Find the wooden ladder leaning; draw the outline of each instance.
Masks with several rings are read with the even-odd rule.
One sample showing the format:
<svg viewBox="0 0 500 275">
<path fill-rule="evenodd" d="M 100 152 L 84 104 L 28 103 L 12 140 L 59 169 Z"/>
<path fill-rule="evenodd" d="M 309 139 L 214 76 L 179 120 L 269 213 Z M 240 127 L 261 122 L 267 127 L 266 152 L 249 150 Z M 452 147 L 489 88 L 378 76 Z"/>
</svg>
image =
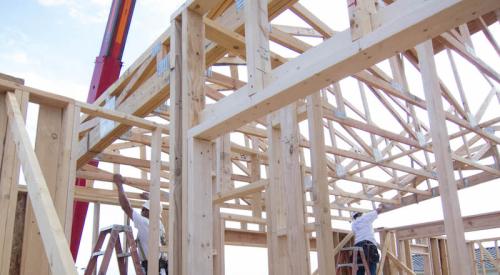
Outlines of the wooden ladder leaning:
<svg viewBox="0 0 500 275">
<path fill-rule="evenodd" d="M 337 265 L 336 270 L 336 274 L 343 274 L 339 272 L 344 268 L 350 270 L 352 275 L 356 275 L 358 270 L 358 266 L 364 266 L 366 275 L 370 275 L 369 267 L 364 254 L 362 247 L 349 247 L 341 249 L 337 257 L 336 261 Z M 358 257 L 362 260 L 362 264 L 358 264 Z M 376 274 L 371 274 L 374 275 Z"/>
<path fill-rule="evenodd" d="M 126 225 L 114 225 L 101 229 L 95 246 L 84 274 L 87 275 L 92 275 L 96 267 L 98 257 L 104 255 L 98 274 L 102 275 L 106 274 L 113 251 L 115 249 L 117 258 L 120 275 L 127 275 L 127 270 L 125 258 L 131 256 L 136 274 L 140 275 L 144 274 L 141 267 L 136 245 L 131 227 Z M 129 245 L 129 252 L 123 252 L 119 235 L 123 231 Z M 110 235 L 109 240 L 105 250 L 101 252 L 101 249 L 108 233 Z"/>
</svg>

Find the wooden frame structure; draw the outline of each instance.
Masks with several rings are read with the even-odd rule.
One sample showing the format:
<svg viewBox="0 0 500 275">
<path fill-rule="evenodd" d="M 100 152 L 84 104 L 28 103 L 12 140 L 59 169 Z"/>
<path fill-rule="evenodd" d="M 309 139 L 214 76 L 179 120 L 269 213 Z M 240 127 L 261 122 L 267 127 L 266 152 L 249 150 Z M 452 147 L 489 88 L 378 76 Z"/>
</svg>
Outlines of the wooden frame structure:
<svg viewBox="0 0 500 275">
<path fill-rule="evenodd" d="M 495 97 L 500 101 L 500 74 L 475 53 L 471 36 L 480 31 L 499 56 L 500 49 L 488 26 L 499 21 L 500 2 L 493 0 L 347 0 L 351 28 L 341 32 L 334 31 L 297 0 L 188 0 L 171 18 L 171 25 L 118 80 L 92 105 L 26 87 L 19 80 L 0 78 L 0 152 L 1 171 L 0 190 L 0 274 L 29 273 L 28 268 L 44 273 L 76 274 L 66 243 L 70 230 L 73 200 L 117 204 L 116 192 L 92 186 L 83 188 L 72 186 L 75 177 L 110 182 L 113 173 L 87 165 L 93 159 L 114 164 L 114 173 L 123 165 L 136 168 L 141 177 L 126 177 L 128 186 L 151 192 L 151 218 L 163 220 L 168 232 L 169 275 L 224 274 L 224 244 L 267 246 L 270 274 L 311 274 L 309 250 L 317 250 L 318 268 L 313 274 L 335 274 L 334 255 L 351 240 L 352 234 L 335 229 L 331 221 L 350 221 L 350 211 L 366 212 L 381 203 L 391 210 L 435 197 L 441 196 L 450 274 L 472 274 L 472 262 L 468 253 L 457 190 L 500 178 L 499 134 L 500 116 Z M 474 68 L 486 90 L 480 104 L 473 104 L 457 61 Z M 30 102 L 39 105 L 37 138 L 33 150 L 23 120 Z M 382 238 L 394 265 L 387 266 L 388 275 L 405 269 L 404 254 L 397 254 L 396 236 Z M 306 23 L 308 28 L 273 24 L 273 20 L 288 11 Z M 445 80 L 440 78 L 436 56 L 446 53 L 453 78 Z M 34 264 L 12 261 L 19 254 L 23 260 L 43 250 L 50 260 L 42 258 Z M 277 44 L 296 53 L 294 58 L 286 58 L 276 51 Z M 158 226 L 150 229 L 150 248 L 158 243 Z M 35 239 L 39 230 L 41 238 L 34 247 L 15 243 Z M 26 220 L 24 231 L 13 230 L 19 216 Z M 27 182 L 26 186 L 17 184 L 20 163 Z M 158 259 L 159 248 L 149 250 L 148 259 Z M 139 194 L 130 192 L 135 207 L 140 205 Z M 158 261 L 149 261 L 149 270 L 157 270 Z M 22 202 L 22 195 L 26 188 L 30 203 Z M 311 44 L 304 36 L 317 41 Z"/>
</svg>

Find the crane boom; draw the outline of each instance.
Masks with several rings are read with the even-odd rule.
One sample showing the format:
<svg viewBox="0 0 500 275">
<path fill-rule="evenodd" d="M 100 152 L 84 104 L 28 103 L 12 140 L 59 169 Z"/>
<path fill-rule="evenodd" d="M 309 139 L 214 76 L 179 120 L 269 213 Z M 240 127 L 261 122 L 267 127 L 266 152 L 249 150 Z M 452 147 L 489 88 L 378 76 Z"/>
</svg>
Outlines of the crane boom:
<svg viewBox="0 0 500 275">
<path fill-rule="evenodd" d="M 92 103 L 113 83 L 119 78 L 120 72 L 122 65 L 122 57 L 135 5 L 136 0 L 113 0 L 108 18 L 99 56 L 96 59 L 91 83 L 88 95 L 87 102 Z M 74 205 L 73 216 L 72 230 L 70 246 L 74 260 L 76 260 L 88 208 L 88 202 L 83 202 L 75 201 Z M 86 186 L 86 179 L 77 179 L 75 184 L 79 186 Z M 98 161 L 92 161 L 91 164 L 97 167 Z"/>
</svg>

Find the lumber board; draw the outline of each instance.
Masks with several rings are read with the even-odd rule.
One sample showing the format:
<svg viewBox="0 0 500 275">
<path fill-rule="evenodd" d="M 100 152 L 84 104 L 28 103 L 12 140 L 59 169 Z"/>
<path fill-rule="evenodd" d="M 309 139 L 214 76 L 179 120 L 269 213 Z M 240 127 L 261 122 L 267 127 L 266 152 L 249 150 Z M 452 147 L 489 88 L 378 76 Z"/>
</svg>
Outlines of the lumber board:
<svg viewBox="0 0 500 275">
<path fill-rule="evenodd" d="M 155 259 L 159 259 L 160 233 L 161 216 L 160 195 L 160 181 L 161 159 L 161 140 L 162 132 L 161 128 L 158 128 L 153 131 L 150 163 L 150 188 L 149 192 L 150 196 L 149 229 L 148 248 L 148 270 L 159 270 L 159 262 Z"/>
<path fill-rule="evenodd" d="M 14 186 L 17 185 L 19 177 L 19 159 L 17 156 L 13 133 L 9 129 L 11 123 L 13 123 L 8 116 L 7 107 L 6 94 L 2 94 L 0 97 L 0 128 L 0 137 L 2 145 L 1 157 L 0 182 L 0 273 L 7 273 L 9 269 L 9 265 L 12 259 L 12 249 L 15 220 L 15 209 L 17 201 L 17 192 Z M 16 96 L 19 100 L 23 116 L 26 117 L 28 102 L 28 94 L 16 89 Z"/>
<path fill-rule="evenodd" d="M 56 207 L 56 192 L 60 189 L 66 189 L 70 182 L 60 182 L 58 181 L 59 167 L 60 158 L 62 153 L 63 124 L 62 126 L 63 114 L 63 110 L 60 108 L 41 105 L 39 111 L 39 113 L 35 146 L 35 152 L 47 184 L 48 189 Z M 31 199 L 28 198 L 28 207 L 26 213 L 26 223 L 24 237 L 25 240 L 23 249 L 21 273 L 26 274 L 31 274 L 35 273 L 44 274 L 49 274 L 49 263 L 47 257 L 39 256 L 44 254 L 44 250 L 41 235 L 31 203 Z M 65 220 L 66 216 L 65 212 L 66 206 L 59 201 L 60 205 L 56 209 L 61 225 L 66 224 Z M 69 159 L 63 161 L 70 163 Z"/>
<path fill-rule="evenodd" d="M 230 200 L 243 197 L 253 193 L 260 192 L 266 188 L 268 184 L 268 180 L 259 180 L 261 181 L 251 183 L 242 187 L 236 188 L 223 192 L 215 194 L 213 199 L 213 203 L 216 204 L 222 203 L 228 200 Z"/>
<path fill-rule="evenodd" d="M 250 121 L 254 120 L 291 103 L 351 74 L 355 73 L 380 61 L 396 52 L 412 47 L 430 37 L 441 34 L 460 23 L 466 22 L 474 18 L 473 14 L 484 14 L 498 8 L 500 4 L 493 0 L 481 1 L 473 0 L 459 1 L 455 0 L 435 1 L 411 1 L 403 0 L 381 9 L 377 14 L 382 23 L 378 28 L 353 43 L 348 32 L 343 32 L 336 35 L 291 61 L 277 68 L 271 72 L 273 81 L 260 92 L 249 98 L 248 93 L 250 88 L 248 84 L 233 94 L 206 108 L 201 114 L 202 120 L 200 124 L 190 129 L 190 136 L 201 137 L 205 139 L 212 139 L 221 134 L 240 127 Z"/>
<path fill-rule="evenodd" d="M 171 27 L 172 32 L 171 37 L 170 60 L 171 60 L 170 75 L 170 82 L 171 92 L 170 99 L 171 103 L 170 114 L 170 144 L 169 152 L 171 183 L 170 190 L 169 209 L 168 244 L 169 266 L 168 273 L 174 275 L 182 275 L 182 263 L 183 249 L 182 245 L 183 239 L 183 207 L 182 203 L 183 197 L 183 141 L 184 134 L 183 129 L 183 113 L 182 109 L 183 103 L 182 99 L 181 50 L 182 45 L 181 41 L 181 23 L 177 20 L 171 20 Z"/>
<path fill-rule="evenodd" d="M 213 274 L 213 240 L 212 189 L 211 165 L 206 164 L 212 162 L 212 146 L 210 142 L 202 140 L 190 139 L 188 147 L 188 190 L 189 196 L 187 212 L 188 212 L 187 234 L 189 237 L 187 241 L 187 248 L 189 252 L 186 261 L 189 262 L 187 270 L 187 275 L 204 274 Z"/>
<path fill-rule="evenodd" d="M 466 248 L 463 223 L 460 221 L 461 213 L 458 197 L 458 193 L 454 178 L 451 155 L 449 151 L 449 143 L 445 121 L 445 117 L 442 102 L 439 92 L 439 84 L 435 64 L 432 43 L 428 41 L 417 46 L 424 89 L 427 104 L 433 144 L 433 151 L 435 155 L 441 198 L 445 220 L 445 229 L 448 239 L 451 273 L 456 274 L 470 274 L 472 270 L 468 253 Z"/>
<path fill-rule="evenodd" d="M 313 210 L 315 218 L 315 224 L 318 243 L 317 247 L 318 259 L 318 274 L 322 275 L 335 274 L 335 269 L 336 265 L 334 259 L 333 248 L 333 241 L 331 219 L 330 201 L 328 189 L 327 171 L 327 167 L 325 155 L 325 151 L 324 130 L 322 116 L 322 103 L 320 93 L 318 92 L 307 98 L 308 121 L 309 127 L 309 136 L 311 139 L 311 148 L 310 152 L 312 172 L 312 192 Z"/>
<path fill-rule="evenodd" d="M 63 229 L 59 220 L 45 180 L 34 151 L 30 143 L 27 131 L 26 131 L 21 113 L 14 95 L 9 93 L 6 98 L 9 117 L 12 122 L 9 127 L 16 141 L 16 146 L 24 174 L 27 180 L 28 191 L 28 195 L 31 200 L 35 214 L 36 219 L 40 228 L 42 238 L 47 256 L 51 261 L 49 262 L 51 270 L 55 274 L 77 274 L 66 237 Z"/>
<path fill-rule="evenodd" d="M 130 96 L 121 104 L 115 110 L 140 117 L 147 115 L 165 100 L 169 95 L 170 88 L 169 85 L 169 79 L 165 77 L 161 77 L 156 74 L 154 74 Z M 80 146 L 79 157 L 77 163 L 77 168 L 81 167 L 112 143 L 120 136 L 130 129 L 130 126 L 121 124 L 116 125 L 103 136 L 101 136 L 101 130 L 99 126 L 97 126 L 88 133 L 80 141 Z"/>
</svg>

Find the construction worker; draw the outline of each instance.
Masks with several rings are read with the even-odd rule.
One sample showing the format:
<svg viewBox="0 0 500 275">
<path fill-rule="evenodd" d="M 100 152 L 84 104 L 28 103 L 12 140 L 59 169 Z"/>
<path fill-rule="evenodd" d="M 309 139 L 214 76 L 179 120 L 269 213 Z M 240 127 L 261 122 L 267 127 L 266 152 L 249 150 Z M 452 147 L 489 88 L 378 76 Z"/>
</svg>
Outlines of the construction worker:
<svg viewBox="0 0 500 275">
<path fill-rule="evenodd" d="M 149 194 L 144 193 L 140 196 L 148 200 L 142 205 L 141 213 L 132 209 L 130 202 L 125 193 L 123 187 L 123 177 L 119 174 L 115 174 L 113 177 L 113 181 L 117 187 L 119 198 L 119 202 L 121 207 L 126 214 L 133 222 L 138 231 L 137 236 L 137 245 L 141 261 L 141 265 L 146 275 L 148 262 L 147 261 L 148 250 L 149 228 Z M 168 262 L 165 256 L 161 252 L 159 262 L 159 274 L 164 275 L 168 275 Z M 160 239 L 163 246 L 166 239 L 164 238 L 165 232 L 163 225 L 160 222 Z"/>
<path fill-rule="evenodd" d="M 352 216 L 352 231 L 355 236 L 355 247 L 362 247 L 366 259 L 368 264 L 369 270 L 371 275 L 375 275 L 376 273 L 377 265 L 380 259 L 377 246 L 377 243 L 375 239 L 373 227 L 373 223 L 383 209 L 383 205 L 381 205 L 375 210 L 371 211 L 364 214 L 360 212 L 354 212 Z M 357 275 L 365 275 L 365 270 L 364 266 L 360 266 L 357 272 Z"/>
</svg>

